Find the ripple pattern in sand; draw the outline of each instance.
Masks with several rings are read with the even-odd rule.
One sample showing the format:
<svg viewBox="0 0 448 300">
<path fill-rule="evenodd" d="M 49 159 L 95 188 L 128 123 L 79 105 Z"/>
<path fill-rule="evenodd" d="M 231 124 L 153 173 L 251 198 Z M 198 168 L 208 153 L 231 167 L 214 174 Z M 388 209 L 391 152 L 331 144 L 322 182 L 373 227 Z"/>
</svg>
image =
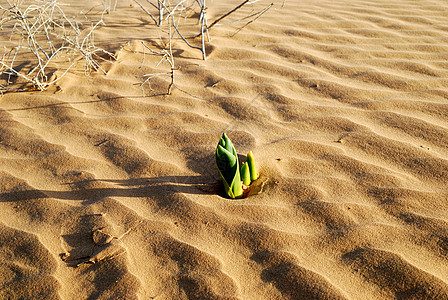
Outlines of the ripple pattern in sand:
<svg viewBox="0 0 448 300">
<path fill-rule="evenodd" d="M 87 79 L 70 74 L 60 83 L 64 93 L 38 93 L 8 94 L 0 98 L 0 231 L 1 297 L 61 299 L 298 299 L 448 299 L 448 152 L 448 89 L 448 7 L 444 1 L 287 1 L 282 9 L 280 4 L 232 37 L 239 24 L 214 28 L 207 62 L 196 59 L 197 52 L 178 45 L 177 88 L 171 96 L 159 95 L 168 82 L 159 78 L 144 97 L 134 82 L 143 57 L 138 40 L 122 50 L 118 61 L 105 76 L 99 74 Z M 253 149 L 261 170 L 260 192 L 246 199 L 231 201 L 222 197 L 213 154 L 219 135 L 226 130 L 241 155 Z M 143 26 L 130 8 L 122 8 L 106 24 L 129 20 L 128 26 Z M 212 4 L 214 12 L 227 11 L 234 1 Z M 129 36 L 129 29 L 116 27 L 121 36 Z M 101 37 L 108 39 L 107 28 Z"/>
</svg>

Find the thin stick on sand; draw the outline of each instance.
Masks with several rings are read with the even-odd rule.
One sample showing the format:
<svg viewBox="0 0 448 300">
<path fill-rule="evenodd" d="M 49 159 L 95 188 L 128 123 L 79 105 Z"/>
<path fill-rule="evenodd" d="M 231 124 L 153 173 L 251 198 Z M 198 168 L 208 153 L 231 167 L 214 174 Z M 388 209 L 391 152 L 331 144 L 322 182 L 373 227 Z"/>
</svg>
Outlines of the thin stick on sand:
<svg viewBox="0 0 448 300">
<path fill-rule="evenodd" d="M 271 4 L 262 10 L 244 18 L 236 21 L 234 22 L 238 22 L 254 16 L 256 16 L 255 18 L 251 20 L 243 26 L 240 28 L 234 33 L 230 36 L 232 37 L 236 35 L 238 33 L 244 28 L 253 22 L 260 17 L 275 4 L 271 3 Z"/>
<path fill-rule="evenodd" d="M 142 89 L 143 94 L 145 94 L 143 86 L 148 83 L 152 79 L 159 76 L 170 76 L 170 82 L 166 94 L 169 95 L 171 94 L 174 85 L 175 75 L 174 73 L 175 69 L 175 62 L 172 49 L 172 36 L 171 25 L 169 34 L 168 45 L 163 45 L 162 41 L 163 49 L 160 51 L 156 51 L 152 49 L 143 42 L 142 41 L 142 45 L 152 53 L 161 56 L 161 60 L 159 62 L 156 67 L 160 65 L 164 61 L 168 62 L 170 66 L 170 71 L 163 73 L 154 73 L 146 74 L 136 77 L 139 78 L 144 78 L 144 81 L 140 85 Z"/>
<path fill-rule="evenodd" d="M 246 0 L 231 10 L 214 21 L 211 25 L 206 28 L 209 29 L 210 29 L 219 22 L 226 17 L 230 15 L 242 7 L 247 3 L 250 1 L 248 0 Z"/>
</svg>

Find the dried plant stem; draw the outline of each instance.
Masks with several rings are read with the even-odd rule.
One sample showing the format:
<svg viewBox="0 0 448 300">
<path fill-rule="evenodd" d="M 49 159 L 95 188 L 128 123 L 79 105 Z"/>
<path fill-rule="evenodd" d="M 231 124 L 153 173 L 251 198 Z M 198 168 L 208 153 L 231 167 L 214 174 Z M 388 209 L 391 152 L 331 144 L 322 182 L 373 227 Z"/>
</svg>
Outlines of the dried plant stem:
<svg viewBox="0 0 448 300">
<path fill-rule="evenodd" d="M 185 42 L 188 47 L 202 51 L 202 60 L 206 60 L 206 41 L 210 42 L 209 30 L 217 25 L 224 25 L 219 23 L 225 18 L 226 18 L 243 7 L 247 4 L 253 4 L 262 0 L 245 0 L 241 3 L 226 13 L 219 17 L 209 25 L 207 23 L 207 17 L 206 13 L 207 11 L 206 0 L 191 0 L 192 4 L 187 8 L 183 5 L 187 0 L 178 0 L 173 2 L 168 0 L 157 0 L 157 5 L 148 0 L 146 0 L 152 7 L 158 10 L 158 22 L 154 16 L 155 14 L 151 13 L 149 9 L 145 8 L 138 0 L 134 0 L 151 18 L 158 26 L 162 25 L 164 21 L 171 19 L 170 27 L 172 26 L 181 39 Z M 175 16 L 182 17 L 180 16 L 186 15 L 186 10 L 194 6 L 196 6 L 199 10 L 197 23 L 199 26 L 199 32 L 195 35 L 191 37 L 186 37 L 184 33 L 181 32 L 180 23 L 175 21 Z M 257 16 L 255 19 L 269 9 L 274 4 L 272 4 L 264 9 L 239 20 L 230 22 L 229 24 L 245 20 L 251 17 Z M 191 38 L 196 38 L 200 36 L 200 46 L 193 45 L 189 40 Z M 254 19 L 243 26 L 243 28 L 254 21 Z M 286 0 L 283 0 L 283 6 Z"/>
<path fill-rule="evenodd" d="M 194 49 L 197 49 L 203 52 L 203 56 L 204 55 L 204 51 L 203 48 L 191 45 L 187 40 L 181 33 L 177 26 L 175 25 L 173 25 L 174 28 L 184 42 L 190 47 Z"/>
<path fill-rule="evenodd" d="M 22 8 L 21 0 L 17 0 L 12 4 L 10 0 L 6 0 L 9 7 L 0 6 L 1 18 L 0 25 L 11 29 L 10 41 L 17 43 L 8 51 L 5 46 L 5 52 L 0 61 L 0 74 L 8 74 L 7 85 L 11 84 L 11 76 L 17 77 L 31 83 L 40 90 L 45 90 L 49 85 L 53 84 L 62 77 L 74 66 L 76 62 L 81 60 L 85 61 L 85 73 L 89 74 L 91 70 L 106 72 L 99 63 L 106 60 L 99 55 L 103 54 L 110 58 L 115 59 L 114 55 L 103 49 L 96 47 L 94 43 L 93 33 L 103 23 L 102 18 L 87 30 L 80 30 L 81 25 L 73 19 L 66 16 L 56 0 L 45 1 L 36 5 L 32 5 Z M 61 60 L 69 61 L 59 78 L 48 80 L 48 68 Z M 28 61 L 29 69 L 26 73 L 16 66 L 19 55 Z"/>
<path fill-rule="evenodd" d="M 155 24 L 159 26 L 159 22 L 156 19 L 138 0 L 132 0 L 143 9 L 142 10 L 149 15 L 154 22 Z"/>
<path fill-rule="evenodd" d="M 116 9 L 117 4 L 118 0 L 115 0 L 114 3 L 115 4 L 112 4 L 112 0 L 102 0 L 103 5 L 107 14 L 109 14 L 112 12 L 110 11 L 115 11 Z"/>
<path fill-rule="evenodd" d="M 167 89 L 167 95 L 170 95 L 174 86 L 175 74 L 175 62 L 172 49 L 172 35 L 171 26 L 170 29 L 169 35 L 168 44 L 163 47 L 162 51 L 156 51 L 152 49 L 143 42 L 142 41 L 142 45 L 152 53 L 161 56 L 161 60 L 159 62 L 156 67 L 160 65 L 164 61 L 168 62 L 170 67 L 170 71 L 166 73 L 154 73 L 137 76 L 137 78 L 146 78 L 141 84 L 142 90 L 144 94 L 143 86 L 147 83 L 153 78 L 159 76 L 170 76 L 170 81 L 169 85 Z"/>
<path fill-rule="evenodd" d="M 167 0 L 158 0 L 159 19 L 158 25 L 161 26 L 163 22 L 164 12 L 166 1 Z"/>
<path fill-rule="evenodd" d="M 251 0 L 246 0 L 228 12 L 217 19 L 211 24 L 206 28 L 208 29 L 212 28 L 215 25 L 220 21 L 226 17 L 233 13 L 242 7 L 250 1 Z"/>
<path fill-rule="evenodd" d="M 274 5 L 272 2 L 271 4 L 262 10 L 247 17 L 236 21 L 240 21 L 249 18 L 253 16 L 257 16 L 255 18 L 251 20 L 243 26 L 240 28 L 233 34 L 230 36 L 232 37 L 236 35 L 238 33 L 244 28 L 253 22 L 257 19 L 262 15 Z"/>
</svg>

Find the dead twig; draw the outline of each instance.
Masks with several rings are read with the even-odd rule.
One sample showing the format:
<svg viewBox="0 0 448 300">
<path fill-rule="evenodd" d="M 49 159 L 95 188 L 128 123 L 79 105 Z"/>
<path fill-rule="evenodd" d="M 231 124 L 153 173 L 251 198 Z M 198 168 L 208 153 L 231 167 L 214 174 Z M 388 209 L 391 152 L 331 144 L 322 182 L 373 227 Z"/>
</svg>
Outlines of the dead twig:
<svg viewBox="0 0 448 300">
<path fill-rule="evenodd" d="M 148 14 L 157 26 L 159 26 L 159 22 L 156 19 L 138 0 L 133 0 L 136 4 L 140 6 L 143 11 Z"/>
<path fill-rule="evenodd" d="M 144 95 L 144 85 L 154 78 L 160 76 L 170 76 L 170 82 L 167 91 L 167 95 L 171 94 L 174 85 L 175 75 L 174 73 L 175 69 L 175 63 L 172 48 L 172 33 L 170 29 L 169 35 L 168 44 L 164 46 L 161 51 L 156 51 L 152 49 L 143 42 L 141 44 L 153 54 L 161 56 L 161 60 L 159 62 L 156 66 L 157 67 L 164 61 L 168 63 L 170 67 L 170 71 L 163 73 L 154 73 L 137 76 L 137 78 L 144 78 L 144 81 L 140 84 Z"/>
<path fill-rule="evenodd" d="M 262 10 L 256 13 L 252 14 L 252 15 L 242 19 L 236 21 L 241 21 L 251 17 L 256 16 L 255 18 L 251 20 L 243 26 L 240 28 L 234 33 L 230 36 L 232 37 L 236 35 L 238 33 L 244 28 L 253 22 L 260 17 L 275 4 L 272 3 L 271 4 Z"/>
<path fill-rule="evenodd" d="M 211 25 L 206 28 L 209 29 L 210 29 L 220 21 L 233 13 L 242 7 L 250 1 L 248 0 L 246 0 L 231 10 L 214 21 Z"/>
<path fill-rule="evenodd" d="M 5 30 L 10 30 L 10 49 L 4 48 L 4 53 L 0 60 L 0 74 L 7 74 L 6 85 L 14 84 L 12 78 L 19 78 L 26 82 L 30 83 L 42 91 L 59 80 L 79 61 L 85 61 L 85 73 L 89 74 L 92 70 L 105 72 L 100 63 L 102 61 L 108 61 L 115 58 L 113 54 L 94 45 L 94 32 L 102 23 L 102 18 L 89 28 L 82 30 L 84 26 L 65 14 L 56 0 L 44 1 L 34 5 L 22 6 L 22 0 L 13 1 L 5 0 L 9 6 L 0 6 L 1 17 L 0 26 Z M 61 69 L 56 67 L 63 65 L 62 74 L 49 77 L 50 69 Z M 103 58 L 104 54 L 108 59 Z"/>
<path fill-rule="evenodd" d="M 176 39 L 183 41 L 189 47 L 201 51 L 202 59 L 206 60 L 207 55 L 206 50 L 206 43 L 210 41 L 209 30 L 215 26 L 235 23 L 253 18 L 237 31 L 234 35 L 245 27 L 253 22 L 273 6 L 273 3 L 259 11 L 252 13 L 245 17 L 228 23 L 219 23 L 223 20 L 242 8 L 247 4 L 253 4 L 262 0 L 245 0 L 231 10 L 220 16 L 208 26 L 207 19 L 207 11 L 206 0 L 179 0 L 175 1 L 165 0 L 158 0 L 157 3 L 146 0 L 150 7 L 144 7 L 142 0 L 134 0 L 151 18 L 157 26 L 161 27 L 160 34 L 160 38 L 161 42 L 160 51 L 156 51 L 152 49 L 146 44 L 142 43 L 144 49 L 149 50 L 151 54 L 160 56 L 160 60 L 155 67 L 157 67 L 164 62 L 170 66 L 169 72 L 153 72 L 135 77 L 143 79 L 140 85 L 144 95 L 146 85 L 151 89 L 151 81 L 157 77 L 170 77 L 170 82 L 166 93 L 170 95 L 174 86 L 181 91 L 190 95 L 189 93 L 180 89 L 175 83 L 175 62 L 172 49 L 174 43 Z M 194 10 L 197 16 L 197 24 L 192 26 L 197 26 L 199 33 L 195 35 L 187 37 L 184 33 L 182 20 L 187 22 L 190 15 L 186 12 Z M 165 44 L 161 34 L 168 34 L 167 41 Z M 194 43 L 194 39 L 200 37 L 200 41 Z M 145 59 L 145 51 L 143 54 L 142 66 Z M 158 14 L 158 20 L 154 17 Z M 153 12 L 154 9 L 158 11 Z"/>
</svg>

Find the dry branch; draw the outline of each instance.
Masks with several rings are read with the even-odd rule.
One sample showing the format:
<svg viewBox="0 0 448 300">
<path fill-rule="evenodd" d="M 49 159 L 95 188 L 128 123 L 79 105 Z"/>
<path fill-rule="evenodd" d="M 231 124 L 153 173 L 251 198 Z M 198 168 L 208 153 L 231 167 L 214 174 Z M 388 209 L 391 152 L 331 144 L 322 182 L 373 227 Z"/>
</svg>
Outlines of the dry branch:
<svg viewBox="0 0 448 300">
<path fill-rule="evenodd" d="M 144 89 L 144 85 L 148 83 L 151 89 L 151 87 L 149 83 L 151 79 L 160 76 L 170 76 L 170 81 L 169 85 L 167 89 L 167 95 L 170 95 L 174 86 L 175 74 L 174 75 L 175 69 L 175 62 L 172 50 L 172 33 L 170 32 L 169 40 L 168 41 L 168 45 L 164 45 L 161 51 L 156 51 L 152 49 L 143 42 L 142 41 L 142 45 L 152 53 L 156 55 L 161 56 L 159 63 L 155 66 L 157 67 L 165 61 L 169 64 L 170 68 L 170 72 L 160 73 L 154 73 L 146 74 L 136 77 L 139 78 L 144 78 L 144 81 L 140 85 L 142 88 L 143 95 L 145 93 Z"/>
<path fill-rule="evenodd" d="M 8 6 L 0 6 L 1 17 L 0 25 L 4 31 L 10 30 L 10 48 L 4 48 L 4 52 L 0 60 L 0 75 L 7 75 L 5 86 L 11 85 L 13 77 L 32 84 L 39 89 L 43 90 L 60 79 L 79 61 L 84 61 L 85 74 L 89 74 L 92 70 L 105 72 L 100 63 L 105 60 L 102 56 L 104 55 L 109 58 L 114 58 L 113 54 L 94 45 L 94 31 L 102 24 L 102 18 L 90 27 L 84 26 L 65 14 L 56 0 L 40 2 L 26 6 L 19 0 L 13 2 L 6 0 Z M 48 77 L 51 68 L 56 69 L 56 65 L 65 65 L 59 77 Z"/>
<path fill-rule="evenodd" d="M 260 17 L 275 4 L 271 3 L 270 5 L 260 11 L 257 12 L 239 20 L 238 20 L 234 22 L 238 22 L 247 19 L 251 17 L 256 16 L 256 17 L 248 22 L 243 26 L 236 31 L 235 33 L 231 35 L 232 37 L 234 36 L 244 28 L 253 22 Z"/>
<path fill-rule="evenodd" d="M 158 0 L 156 4 L 149 0 L 145 0 L 149 5 L 149 7 L 145 7 L 142 0 L 134 0 L 153 21 L 160 29 L 160 34 L 168 34 L 167 38 L 168 42 L 164 43 L 161 36 L 160 52 L 152 49 L 143 42 L 144 49 L 148 50 L 154 55 L 160 56 L 160 60 L 156 67 L 157 67 L 163 62 L 168 63 L 170 67 L 169 72 L 154 72 L 138 76 L 136 77 L 144 79 L 140 84 L 144 95 L 146 85 L 151 89 L 151 80 L 157 77 L 170 77 L 170 83 L 168 87 L 167 94 L 171 94 L 172 88 L 175 87 L 183 92 L 193 96 L 187 92 L 180 89 L 175 83 L 175 62 L 172 51 L 173 43 L 177 40 L 182 40 L 188 47 L 201 51 L 203 60 L 206 60 L 206 40 L 210 42 L 209 31 L 212 27 L 224 24 L 218 23 L 243 7 L 247 4 L 253 4 L 262 0 L 246 0 L 218 18 L 209 25 L 207 23 L 207 8 L 205 0 L 172 0 Z M 188 20 L 191 15 L 187 13 L 192 10 L 196 12 L 197 18 L 196 26 L 198 27 L 199 34 L 188 37 L 183 33 L 182 20 Z M 253 22 L 273 6 L 273 2 L 270 5 L 254 13 L 249 13 L 243 18 L 227 23 L 230 24 L 253 18 L 237 31 L 234 35 L 246 26 Z M 195 45 L 191 40 L 200 37 L 200 45 Z M 155 15 L 158 15 L 158 19 L 156 19 Z"/>
<path fill-rule="evenodd" d="M 246 0 L 228 12 L 217 19 L 209 26 L 206 28 L 208 29 L 212 28 L 215 25 L 220 21 L 231 14 L 239 9 L 245 5 L 245 4 L 249 2 L 249 0 Z"/>
</svg>

